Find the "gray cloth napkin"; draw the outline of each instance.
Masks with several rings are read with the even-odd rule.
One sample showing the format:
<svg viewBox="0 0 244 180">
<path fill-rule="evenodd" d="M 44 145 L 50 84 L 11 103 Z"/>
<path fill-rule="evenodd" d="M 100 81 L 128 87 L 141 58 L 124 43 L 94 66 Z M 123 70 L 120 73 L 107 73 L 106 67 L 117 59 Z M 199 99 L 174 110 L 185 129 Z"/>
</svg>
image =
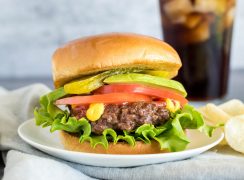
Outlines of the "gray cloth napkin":
<svg viewBox="0 0 244 180">
<path fill-rule="evenodd" d="M 37 180 L 48 179 L 56 180 L 69 179 L 137 179 L 195 179 L 244 179 L 244 156 L 232 150 L 228 146 L 217 147 L 203 154 L 193 158 L 185 160 L 145 166 L 129 168 L 109 168 L 88 166 L 64 161 L 48 155 L 32 147 L 21 140 L 17 133 L 18 126 L 23 122 L 33 117 L 33 108 L 37 105 L 40 96 L 50 91 L 46 86 L 39 84 L 34 85 L 12 91 L 7 91 L 0 87 L 0 149 L 2 152 L 6 165 L 3 180 L 24 180 L 33 179 Z"/>
</svg>

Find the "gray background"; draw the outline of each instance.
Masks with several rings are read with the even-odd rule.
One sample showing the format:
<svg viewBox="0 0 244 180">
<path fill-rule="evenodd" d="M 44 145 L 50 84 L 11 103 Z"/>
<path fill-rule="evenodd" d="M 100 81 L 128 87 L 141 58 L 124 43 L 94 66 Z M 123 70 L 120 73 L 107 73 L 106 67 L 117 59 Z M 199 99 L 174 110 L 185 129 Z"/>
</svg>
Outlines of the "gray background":
<svg viewBox="0 0 244 180">
<path fill-rule="evenodd" d="M 45 0 L 0 0 L 0 59 L 1 63 L 0 68 L 0 79 L 35 77 L 51 77 L 51 66 L 50 62 L 53 51 L 61 44 L 70 40 L 83 36 L 107 32 L 134 32 L 162 38 L 161 31 L 158 0 Z M 244 0 L 239 0 L 238 4 L 237 15 L 234 32 L 233 49 L 231 64 L 233 68 L 244 68 L 244 12 Z"/>
</svg>

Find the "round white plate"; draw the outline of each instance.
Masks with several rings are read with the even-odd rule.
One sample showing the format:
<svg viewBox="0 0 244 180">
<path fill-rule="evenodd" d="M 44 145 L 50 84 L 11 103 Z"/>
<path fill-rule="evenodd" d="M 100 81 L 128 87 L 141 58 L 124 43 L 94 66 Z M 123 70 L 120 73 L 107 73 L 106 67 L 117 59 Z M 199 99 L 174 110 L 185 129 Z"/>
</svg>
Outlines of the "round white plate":
<svg viewBox="0 0 244 180">
<path fill-rule="evenodd" d="M 204 152 L 216 145 L 223 139 L 224 135 L 220 129 L 216 130 L 211 138 L 208 137 L 196 130 L 191 130 L 187 133 L 191 143 L 188 146 L 186 150 L 179 152 L 166 153 L 156 154 L 134 155 L 118 155 L 102 154 L 86 153 L 69 151 L 64 149 L 59 139 L 59 132 L 50 133 L 48 128 L 43 128 L 36 126 L 33 119 L 25 122 L 20 125 L 18 129 L 18 134 L 24 141 L 42 151 L 59 158 L 69 161 L 87 165 L 109 167 L 128 167 L 166 162 L 180 160 L 192 157 Z"/>
</svg>

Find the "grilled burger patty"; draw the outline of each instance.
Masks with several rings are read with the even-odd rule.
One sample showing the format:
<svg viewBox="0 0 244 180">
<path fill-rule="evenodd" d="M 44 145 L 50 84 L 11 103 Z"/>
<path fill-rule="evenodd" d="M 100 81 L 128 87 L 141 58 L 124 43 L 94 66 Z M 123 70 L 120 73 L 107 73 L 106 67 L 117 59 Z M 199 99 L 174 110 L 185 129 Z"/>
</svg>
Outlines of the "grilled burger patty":
<svg viewBox="0 0 244 180">
<path fill-rule="evenodd" d="M 105 109 L 102 115 L 97 121 L 91 122 L 92 132 L 96 134 L 102 134 L 103 131 L 108 128 L 111 128 L 115 130 L 124 130 L 131 131 L 144 124 L 162 125 L 168 120 L 170 116 L 170 112 L 166 108 L 166 104 L 164 103 L 142 102 L 134 102 L 136 103 L 114 104 L 109 104 L 105 106 Z M 87 107 L 83 106 L 77 106 L 71 109 L 71 115 L 79 119 L 86 116 Z"/>
</svg>

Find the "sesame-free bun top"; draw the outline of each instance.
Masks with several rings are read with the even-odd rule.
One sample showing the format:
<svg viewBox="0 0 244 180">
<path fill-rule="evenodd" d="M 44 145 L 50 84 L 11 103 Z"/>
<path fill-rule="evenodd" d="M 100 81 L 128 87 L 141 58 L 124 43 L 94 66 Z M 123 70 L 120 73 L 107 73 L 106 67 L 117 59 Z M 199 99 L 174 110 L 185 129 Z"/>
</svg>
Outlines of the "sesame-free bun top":
<svg viewBox="0 0 244 180">
<path fill-rule="evenodd" d="M 122 68 L 131 68 L 136 67 L 164 71 L 168 72 L 170 78 L 176 76 L 181 65 L 181 61 L 176 51 L 168 44 L 158 39 L 147 36 L 127 33 L 111 33 L 107 34 L 104 34 L 81 38 L 70 42 L 59 48 L 55 52 L 52 59 L 53 75 L 54 84 L 56 88 L 62 86 L 66 83 L 77 78 L 111 69 Z"/>
</svg>

